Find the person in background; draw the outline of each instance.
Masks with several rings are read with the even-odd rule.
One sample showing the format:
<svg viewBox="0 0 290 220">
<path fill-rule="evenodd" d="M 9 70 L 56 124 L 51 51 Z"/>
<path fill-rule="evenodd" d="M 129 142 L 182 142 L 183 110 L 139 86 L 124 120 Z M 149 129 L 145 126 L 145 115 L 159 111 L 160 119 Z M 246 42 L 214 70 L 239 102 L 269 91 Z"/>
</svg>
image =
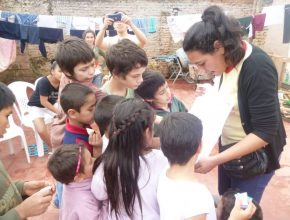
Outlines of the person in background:
<svg viewBox="0 0 290 220">
<path fill-rule="evenodd" d="M 23 220 L 29 217 L 40 215 L 46 211 L 52 199 L 52 195 L 55 190 L 55 186 L 46 181 L 41 180 L 39 181 L 17 181 L 13 182 L 8 174 L 1 161 L 0 162 L 0 219 L 7 220 Z M 13 109 L 13 105 L 15 102 L 15 97 L 11 90 L 4 84 L 0 81 L 0 139 L 5 133 L 7 128 L 9 128 L 9 123 L 8 118 L 12 113 Z"/>
<path fill-rule="evenodd" d="M 54 59 L 51 63 L 50 75 L 42 77 L 37 83 L 35 90 L 29 100 L 28 105 L 31 106 L 31 114 L 34 126 L 36 130 L 42 139 L 50 148 L 52 147 L 51 142 L 50 134 L 47 127 L 45 123 L 45 118 L 53 118 L 58 113 L 58 107 L 55 106 L 58 96 L 58 91 L 62 74 L 62 72 L 60 68 Z"/>
<path fill-rule="evenodd" d="M 104 52 L 97 47 L 96 48 L 95 43 L 96 35 L 94 31 L 90 29 L 89 29 L 85 31 L 84 31 L 82 36 L 86 43 L 93 49 L 95 56 L 96 65 L 95 74 L 93 81 L 93 83 L 100 87 L 102 86 L 103 82 L 104 71 L 106 71 L 105 54 Z"/>
<path fill-rule="evenodd" d="M 105 16 L 103 24 L 100 28 L 100 30 L 97 35 L 96 38 L 96 43 L 95 41 L 96 46 L 105 51 L 106 51 L 113 45 L 117 43 L 121 40 L 124 39 L 128 39 L 135 43 L 139 46 L 143 48 L 147 41 L 147 39 L 145 35 L 141 30 L 136 27 L 132 21 L 132 19 L 123 12 L 118 11 L 112 14 L 115 15 L 119 14 L 121 18 L 120 20 L 116 21 L 115 21 L 107 15 Z M 112 37 L 109 36 L 105 37 L 106 31 L 110 25 L 113 25 L 114 29 L 117 33 L 117 35 Z M 128 28 L 130 27 L 131 28 L 135 35 L 132 35 L 128 33 Z"/>
<path fill-rule="evenodd" d="M 259 203 L 266 187 L 274 174 L 274 171 L 280 167 L 279 161 L 280 155 L 286 142 L 286 135 L 280 112 L 279 100 L 277 95 L 278 91 L 278 76 L 277 71 L 270 57 L 261 49 L 242 40 L 239 22 L 234 18 L 226 15 L 220 7 L 216 6 L 210 6 L 202 13 L 202 21 L 195 23 L 186 33 L 183 43 L 183 48 L 192 64 L 195 64 L 200 72 L 222 77 L 219 92 L 224 94 L 229 102 L 233 102 L 233 107 L 228 116 L 223 127 L 219 145 L 220 153 L 203 158 L 200 158 L 195 167 L 196 172 L 203 173 L 207 173 L 218 165 L 218 188 L 221 195 L 230 188 L 239 188 L 242 192 L 247 192 L 249 196 Z M 258 154 L 259 150 L 261 159 L 266 157 L 266 160 L 258 160 L 259 166 L 250 167 L 247 171 L 247 166 L 235 166 L 235 171 L 231 173 L 225 164 L 234 160 L 235 162 L 240 164 L 243 158 L 250 154 Z M 265 167 L 265 169 L 261 169 L 256 173 L 258 167 Z M 255 157 L 252 157 L 252 161 L 256 162 Z M 234 176 L 239 172 L 240 176 Z M 265 165 L 264 161 L 268 161 Z"/>
</svg>

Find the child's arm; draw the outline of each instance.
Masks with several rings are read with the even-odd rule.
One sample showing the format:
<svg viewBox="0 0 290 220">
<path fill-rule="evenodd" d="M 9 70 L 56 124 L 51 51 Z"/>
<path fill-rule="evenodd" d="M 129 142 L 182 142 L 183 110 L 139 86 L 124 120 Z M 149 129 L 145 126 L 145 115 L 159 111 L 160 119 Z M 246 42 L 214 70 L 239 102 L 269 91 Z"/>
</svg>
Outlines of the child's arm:
<svg viewBox="0 0 290 220">
<path fill-rule="evenodd" d="M 54 106 L 48 101 L 48 96 L 41 96 L 40 94 L 40 101 L 41 105 L 53 112 L 57 114 L 58 114 L 58 109 Z"/>
</svg>

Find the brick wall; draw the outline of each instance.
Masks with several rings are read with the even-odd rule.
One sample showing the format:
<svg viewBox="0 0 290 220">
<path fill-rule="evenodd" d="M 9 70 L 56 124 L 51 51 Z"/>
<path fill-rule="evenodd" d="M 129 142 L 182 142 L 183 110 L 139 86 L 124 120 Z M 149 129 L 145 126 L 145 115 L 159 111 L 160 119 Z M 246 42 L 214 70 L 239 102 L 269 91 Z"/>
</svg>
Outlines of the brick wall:
<svg viewBox="0 0 290 220">
<path fill-rule="evenodd" d="M 172 41 L 166 22 L 166 16 L 170 15 L 172 8 L 177 7 L 181 9 L 180 14 L 184 14 L 201 13 L 207 6 L 215 4 L 222 6 L 227 11 L 231 14 L 237 17 L 241 17 L 253 14 L 257 9 L 257 7 L 261 7 L 261 1 L 257 0 L 212 0 L 208 1 L 194 0 L 184 0 L 180 1 L 174 0 L 165 0 L 161 1 L 153 0 L 150 1 L 146 0 L 122 0 L 118 1 L 112 0 L 50 0 L 1 0 L 0 10 L 19 12 L 27 12 L 39 14 L 86 16 L 101 16 L 112 11 L 121 10 L 127 12 L 129 16 L 156 16 L 158 23 L 157 33 L 149 35 L 148 40 L 148 44 L 144 47 L 149 57 L 164 54 L 171 54 L 182 45 L 176 44 Z M 46 59 L 42 58 L 36 45 L 28 45 L 24 54 L 18 54 L 16 62 L 5 72 L 0 73 L 0 80 L 8 83 L 14 80 L 21 80 L 32 81 L 40 75 L 48 74 L 48 63 Z M 56 48 L 55 45 L 47 45 L 48 57 L 52 58 Z"/>
</svg>

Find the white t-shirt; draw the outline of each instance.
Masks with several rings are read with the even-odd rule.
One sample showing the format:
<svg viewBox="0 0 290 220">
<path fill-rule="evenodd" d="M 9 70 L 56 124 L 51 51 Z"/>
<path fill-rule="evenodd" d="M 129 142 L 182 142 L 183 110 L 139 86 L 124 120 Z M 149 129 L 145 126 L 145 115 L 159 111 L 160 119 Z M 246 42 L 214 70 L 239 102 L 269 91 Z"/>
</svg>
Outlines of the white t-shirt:
<svg viewBox="0 0 290 220">
<path fill-rule="evenodd" d="M 203 214 L 207 214 L 207 220 L 216 220 L 216 216 L 213 197 L 205 185 L 201 184 L 197 182 L 177 180 L 172 180 L 166 176 L 166 170 L 164 170 L 160 176 L 157 193 L 157 197 L 160 209 L 160 220 L 181 220 L 195 216 Z"/>
<path fill-rule="evenodd" d="M 138 184 L 141 196 L 142 204 L 142 217 L 141 215 L 141 211 L 139 207 L 139 203 L 137 197 L 135 200 L 134 209 L 134 213 L 133 220 L 159 220 L 159 208 L 157 200 L 157 190 L 158 180 L 161 173 L 168 165 L 167 159 L 160 150 L 152 150 L 149 154 L 144 155 L 146 162 L 140 158 L 140 166 L 139 179 Z M 93 178 L 91 188 L 92 191 L 97 200 L 102 201 L 107 200 L 108 196 L 106 190 L 106 186 L 104 182 L 103 165 L 101 164 L 95 172 Z M 119 220 L 128 220 L 130 219 L 127 215 L 121 198 L 120 207 L 120 213 Z M 113 212 L 108 219 L 116 219 L 115 213 Z"/>
<path fill-rule="evenodd" d="M 116 35 L 112 37 L 105 37 L 104 40 L 106 47 L 109 48 L 113 45 L 116 44 L 124 38 L 121 38 L 117 35 Z M 128 39 L 135 43 L 135 44 L 139 45 L 140 43 L 138 39 L 135 35 L 128 34 L 126 38 L 123 39 Z"/>
</svg>

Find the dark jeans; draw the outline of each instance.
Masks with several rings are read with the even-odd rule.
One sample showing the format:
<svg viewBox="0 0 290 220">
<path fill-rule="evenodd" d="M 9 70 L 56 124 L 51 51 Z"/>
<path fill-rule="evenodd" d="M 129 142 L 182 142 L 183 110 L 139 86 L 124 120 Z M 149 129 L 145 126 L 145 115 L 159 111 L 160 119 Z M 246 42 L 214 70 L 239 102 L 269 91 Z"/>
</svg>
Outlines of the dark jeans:
<svg viewBox="0 0 290 220">
<path fill-rule="evenodd" d="M 223 195 L 229 188 L 242 190 L 240 191 L 243 192 L 247 192 L 249 196 L 253 198 L 259 204 L 263 194 L 263 193 L 268 183 L 271 179 L 274 174 L 274 171 L 273 171 L 269 173 L 257 176 L 244 180 L 234 178 L 230 178 L 226 173 L 222 166 L 218 166 L 218 190 L 220 195 Z"/>
</svg>

